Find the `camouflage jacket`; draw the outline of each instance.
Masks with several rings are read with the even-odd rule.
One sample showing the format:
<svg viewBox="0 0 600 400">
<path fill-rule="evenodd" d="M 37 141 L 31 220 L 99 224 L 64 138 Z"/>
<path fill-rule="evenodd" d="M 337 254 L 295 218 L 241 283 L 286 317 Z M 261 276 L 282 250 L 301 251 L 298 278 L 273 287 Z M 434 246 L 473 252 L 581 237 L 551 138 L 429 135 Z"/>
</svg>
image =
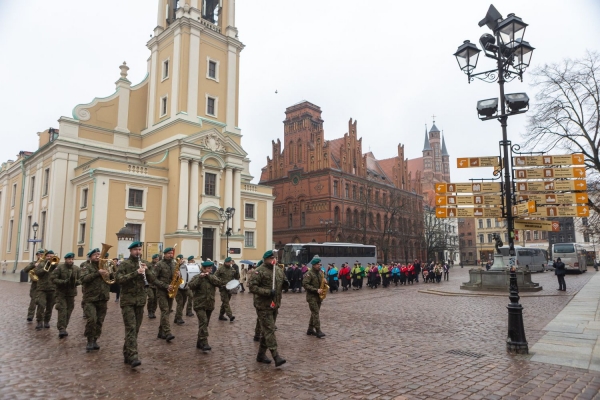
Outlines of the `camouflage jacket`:
<svg viewBox="0 0 600 400">
<path fill-rule="evenodd" d="M 116 275 L 116 281 L 120 286 L 120 307 L 131 306 L 144 306 L 146 303 L 146 296 L 144 275 L 137 272 L 138 266 L 138 260 L 131 257 L 122 262 L 119 266 Z M 146 277 L 149 283 L 150 282 L 155 280 L 155 276 L 150 267 L 146 271 Z"/>
<path fill-rule="evenodd" d="M 148 270 L 151 270 L 155 277 L 156 277 L 158 263 L 150 262 L 151 263 L 146 263 L 148 267 Z M 151 288 L 155 288 L 157 286 L 152 282 L 148 281 L 149 285 Z"/>
<path fill-rule="evenodd" d="M 99 263 L 90 261 L 86 264 L 85 269 L 80 269 L 80 278 L 82 286 L 83 298 L 83 302 L 108 301 L 109 299 L 109 294 L 110 286 L 103 279 L 98 271 Z"/>
<path fill-rule="evenodd" d="M 224 286 L 230 281 L 235 279 L 239 281 L 240 277 L 239 272 L 237 271 L 231 266 L 222 265 L 222 266 L 218 268 L 214 275 L 222 282 L 220 290 L 226 290 Z"/>
<path fill-rule="evenodd" d="M 215 291 L 216 287 L 222 286 L 223 282 L 214 274 L 210 274 L 202 277 L 198 274 L 192 278 L 188 284 L 188 288 L 193 291 L 193 305 L 194 309 L 214 310 L 215 301 Z"/>
<path fill-rule="evenodd" d="M 29 273 L 30 271 L 35 269 L 35 265 L 36 263 L 37 262 L 33 261 L 27 265 L 23 270 L 25 273 Z M 32 288 L 30 289 L 35 290 L 36 290 L 37 286 L 37 281 L 31 281 Z"/>
<path fill-rule="evenodd" d="M 51 276 L 52 271 L 48 272 L 44 271 L 45 261 L 43 260 L 35 269 L 35 273 L 38 277 L 37 288 L 38 291 L 54 291 L 56 288 L 52 281 Z"/>
<path fill-rule="evenodd" d="M 174 259 L 168 262 L 163 259 L 156 265 L 155 270 L 155 278 L 154 285 L 162 290 L 167 291 L 168 287 L 171 283 L 173 277 L 174 271 L 178 268 Z"/>
<path fill-rule="evenodd" d="M 322 271 L 316 271 L 311 267 L 304 276 L 302 283 L 303 288 L 306 290 L 306 300 L 309 301 L 314 300 L 321 301 L 319 295 L 317 291 L 320 287 L 323 279 L 324 279 L 324 275 Z"/>
<path fill-rule="evenodd" d="M 78 266 L 74 265 L 70 266 L 70 267 L 63 263 L 57 266 L 51 275 L 53 282 L 56 286 L 56 292 L 66 297 L 73 297 L 77 296 L 77 285 L 81 285 L 80 278 L 80 270 Z"/>
<path fill-rule="evenodd" d="M 270 305 L 272 300 L 271 296 L 271 292 L 273 280 L 273 266 L 264 264 L 259 267 L 250 273 L 249 286 L 249 290 L 254 296 L 254 308 L 259 311 L 271 309 Z M 275 303 L 277 309 L 281 306 L 282 287 L 289 284 L 283 270 L 280 268 L 276 268 L 275 285 Z"/>
</svg>

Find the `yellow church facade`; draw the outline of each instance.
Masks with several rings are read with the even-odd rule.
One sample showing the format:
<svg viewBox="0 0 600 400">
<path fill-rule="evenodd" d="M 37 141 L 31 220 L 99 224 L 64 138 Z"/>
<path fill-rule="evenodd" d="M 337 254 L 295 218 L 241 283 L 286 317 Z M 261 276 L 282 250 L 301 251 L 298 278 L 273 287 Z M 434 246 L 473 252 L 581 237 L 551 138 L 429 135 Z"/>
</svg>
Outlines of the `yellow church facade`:
<svg viewBox="0 0 600 400">
<path fill-rule="evenodd" d="M 273 195 L 270 187 L 250 183 L 249 159 L 241 144 L 242 135 L 238 125 L 239 59 L 243 47 L 235 27 L 235 0 L 159 0 L 157 26 L 147 46 L 150 51 L 147 75 L 143 81 L 134 85 L 127 79 L 129 69 L 125 62 L 120 67 L 115 94 L 75 106 L 71 117 L 60 117 L 58 128 L 39 133 L 39 148 L 33 152 L 21 152 L 17 159 L 3 163 L 0 172 L 0 259 L 20 268 L 33 258 L 33 239 L 42 240 L 36 246 L 54 250 L 60 256 L 72 251 L 81 262 L 89 250 L 105 243 L 115 246 L 110 256 L 127 256 L 116 235 L 119 231 L 127 233 L 127 239 L 144 241 L 148 253 L 177 244 L 176 252 L 204 259 L 222 260 L 229 255 L 236 259 L 258 260 L 265 250 L 273 247 L 272 230 Z M 225 211 L 234 207 L 235 213 L 227 218 Z"/>
</svg>

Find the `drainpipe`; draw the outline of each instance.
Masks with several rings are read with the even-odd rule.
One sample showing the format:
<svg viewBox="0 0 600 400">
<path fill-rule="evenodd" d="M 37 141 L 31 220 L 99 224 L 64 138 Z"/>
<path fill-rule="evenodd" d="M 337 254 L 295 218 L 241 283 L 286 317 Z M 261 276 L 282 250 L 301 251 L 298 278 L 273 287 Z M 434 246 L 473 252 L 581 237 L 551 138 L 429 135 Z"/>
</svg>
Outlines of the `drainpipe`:
<svg viewBox="0 0 600 400">
<path fill-rule="evenodd" d="M 14 265 L 13 269 L 13 273 L 17 272 L 16 271 L 18 266 L 19 254 L 21 238 L 22 220 L 24 201 L 25 177 L 26 179 L 25 173 L 25 169 L 24 165 L 25 159 L 24 157 L 21 161 L 22 183 L 21 191 L 20 208 L 18 224 L 18 229 L 16 249 L 16 253 Z"/>
<path fill-rule="evenodd" d="M 94 175 L 95 169 L 91 169 L 89 172 L 90 178 L 94 177 L 93 178 L 93 189 L 92 206 L 91 210 L 92 216 L 91 214 L 90 235 L 90 249 L 94 248 L 93 245 L 93 235 L 94 225 L 95 209 L 96 187 L 97 182 L 97 178 L 92 176 Z"/>
</svg>

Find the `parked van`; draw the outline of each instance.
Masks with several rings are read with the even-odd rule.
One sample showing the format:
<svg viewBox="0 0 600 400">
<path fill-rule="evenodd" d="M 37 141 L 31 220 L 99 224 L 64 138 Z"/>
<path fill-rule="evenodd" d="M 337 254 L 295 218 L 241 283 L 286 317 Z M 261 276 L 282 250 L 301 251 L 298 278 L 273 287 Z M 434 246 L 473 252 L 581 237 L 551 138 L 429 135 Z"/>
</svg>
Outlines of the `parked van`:
<svg viewBox="0 0 600 400">
<path fill-rule="evenodd" d="M 523 247 L 521 246 L 515 246 L 516 260 L 516 264 L 518 268 L 528 269 L 533 272 L 544 272 L 546 268 L 548 260 L 547 259 L 547 252 L 543 249 Z M 509 246 L 504 246 L 500 248 L 505 265 L 508 266 L 509 262 Z"/>
</svg>

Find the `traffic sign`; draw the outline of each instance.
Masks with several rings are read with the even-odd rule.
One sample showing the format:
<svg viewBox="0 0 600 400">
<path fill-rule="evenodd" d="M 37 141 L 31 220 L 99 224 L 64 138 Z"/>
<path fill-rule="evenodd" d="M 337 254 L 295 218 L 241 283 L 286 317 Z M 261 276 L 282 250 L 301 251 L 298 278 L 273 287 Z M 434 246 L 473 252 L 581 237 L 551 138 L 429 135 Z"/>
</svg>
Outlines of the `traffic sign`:
<svg viewBox="0 0 600 400">
<path fill-rule="evenodd" d="M 502 218 L 502 208 L 483 208 L 479 207 L 459 208 L 452 207 L 442 208 L 438 207 L 436 210 L 436 218 L 468 218 L 472 217 L 481 218 Z"/>
<path fill-rule="evenodd" d="M 546 206 L 544 207 L 538 207 L 538 211 L 529 214 L 529 216 L 534 217 L 589 217 L 590 211 L 588 206 Z"/>
<path fill-rule="evenodd" d="M 41 243 L 42 241 L 42 239 L 29 239 L 28 242 L 33 243 Z"/>
<path fill-rule="evenodd" d="M 516 215 L 528 215 L 536 212 L 537 210 L 537 206 L 535 201 L 530 200 L 525 203 L 519 204 L 513 206 L 513 213 Z"/>
<path fill-rule="evenodd" d="M 531 220 L 517 219 L 514 222 L 514 229 L 531 230 L 558 231 L 560 230 L 560 224 L 556 221 Z"/>
<path fill-rule="evenodd" d="M 516 200 L 521 201 L 532 200 L 541 205 L 545 204 L 554 205 L 563 204 L 561 205 L 576 204 L 588 204 L 588 193 L 548 193 L 546 194 L 538 194 L 518 195 Z"/>
<path fill-rule="evenodd" d="M 541 191 L 546 192 L 558 190 L 559 191 L 582 191 L 587 190 L 587 182 L 584 180 L 559 180 L 555 181 L 529 182 L 517 182 L 516 185 L 517 192 L 527 192 L 534 191 L 532 192 Z"/>
<path fill-rule="evenodd" d="M 523 156 L 513 157 L 513 163 L 514 167 L 537 166 L 558 165 L 556 166 L 571 165 L 584 165 L 584 158 L 583 154 L 577 153 L 578 154 L 566 155 L 557 155 L 553 156 L 549 155 L 539 156 Z"/>
<path fill-rule="evenodd" d="M 581 167 L 576 167 L 572 168 L 540 168 L 518 169 L 514 169 L 514 179 L 518 180 L 525 179 L 572 178 L 585 178 L 586 174 L 585 168 Z"/>
<path fill-rule="evenodd" d="M 464 158 L 457 158 L 457 167 L 460 168 L 487 167 L 494 167 L 499 166 L 499 156 L 492 156 L 490 157 L 486 157 Z"/>
<path fill-rule="evenodd" d="M 498 195 L 464 195 L 460 196 L 454 195 L 436 195 L 435 202 L 436 206 L 444 206 L 479 205 L 502 205 L 502 197 Z"/>
<path fill-rule="evenodd" d="M 462 193 L 466 194 L 477 193 L 496 193 L 501 192 L 501 184 L 498 182 L 477 182 L 475 183 L 437 183 L 435 186 L 435 192 L 439 194 L 448 193 Z"/>
</svg>

